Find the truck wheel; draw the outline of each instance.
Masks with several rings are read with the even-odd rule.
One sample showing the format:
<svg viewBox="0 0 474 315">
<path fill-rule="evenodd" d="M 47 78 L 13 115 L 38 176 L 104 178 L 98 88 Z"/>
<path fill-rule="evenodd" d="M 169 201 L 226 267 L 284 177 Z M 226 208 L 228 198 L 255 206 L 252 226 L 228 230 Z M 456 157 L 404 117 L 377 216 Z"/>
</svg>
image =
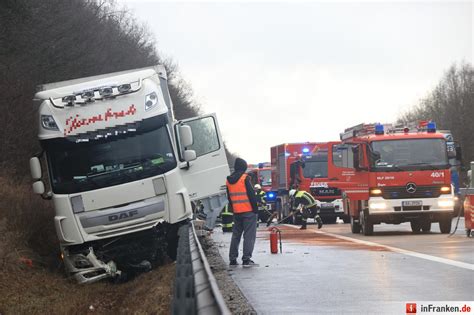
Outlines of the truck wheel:
<svg viewBox="0 0 474 315">
<path fill-rule="evenodd" d="M 421 225 L 420 221 L 416 220 L 412 221 L 410 221 L 411 228 L 413 233 L 419 233 L 421 229 Z"/>
<path fill-rule="evenodd" d="M 337 219 L 337 217 L 332 217 L 323 219 L 322 220 L 324 224 L 332 224 L 336 223 Z"/>
<path fill-rule="evenodd" d="M 426 233 L 431 231 L 431 221 L 429 220 L 424 220 L 423 222 L 422 220 L 421 226 L 421 230 Z"/>
<path fill-rule="evenodd" d="M 361 226 L 362 234 L 366 236 L 369 236 L 373 234 L 373 223 L 371 223 L 367 213 L 365 212 L 367 211 L 361 211 L 360 214 Z"/>
<path fill-rule="evenodd" d="M 303 223 L 302 218 L 302 216 L 298 214 L 295 214 L 293 217 L 293 224 L 296 225 L 301 225 Z"/>
<path fill-rule="evenodd" d="M 353 234 L 357 234 L 360 233 L 361 228 L 360 223 L 356 222 L 353 216 L 350 216 L 350 221 L 351 231 Z"/>
<path fill-rule="evenodd" d="M 342 218 L 343 222 L 346 223 L 350 223 L 351 221 L 351 217 L 348 215 L 343 215 Z"/>
<path fill-rule="evenodd" d="M 442 234 L 446 234 L 450 233 L 451 229 L 451 224 L 452 222 L 451 217 L 447 217 L 442 219 L 439 221 L 439 227 Z"/>
<path fill-rule="evenodd" d="M 471 237 L 471 229 L 466 229 L 466 235 L 467 237 Z"/>
</svg>

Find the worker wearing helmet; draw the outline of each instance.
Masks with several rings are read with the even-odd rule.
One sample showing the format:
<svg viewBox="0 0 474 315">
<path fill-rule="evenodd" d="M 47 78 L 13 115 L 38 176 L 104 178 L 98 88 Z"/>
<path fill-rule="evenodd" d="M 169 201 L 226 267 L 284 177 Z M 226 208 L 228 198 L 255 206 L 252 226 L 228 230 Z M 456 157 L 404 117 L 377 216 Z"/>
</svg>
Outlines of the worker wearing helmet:
<svg viewBox="0 0 474 315">
<path fill-rule="evenodd" d="M 290 200 L 292 201 L 292 205 L 293 211 L 299 211 L 302 215 L 302 219 L 303 223 L 300 229 L 306 229 L 307 223 L 307 218 L 315 214 L 314 218 L 318 225 L 318 230 L 323 226 L 322 221 L 319 215 L 319 210 L 317 206 L 317 202 L 311 194 L 303 190 L 295 189 L 291 189 L 289 193 Z"/>
<path fill-rule="evenodd" d="M 266 194 L 264 190 L 263 192 L 261 185 L 255 183 L 254 187 L 257 201 L 258 213 L 258 219 L 264 222 L 266 221 L 268 210 L 266 210 Z M 257 220 L 257 226 L 259 225 Z"/>
</svg>

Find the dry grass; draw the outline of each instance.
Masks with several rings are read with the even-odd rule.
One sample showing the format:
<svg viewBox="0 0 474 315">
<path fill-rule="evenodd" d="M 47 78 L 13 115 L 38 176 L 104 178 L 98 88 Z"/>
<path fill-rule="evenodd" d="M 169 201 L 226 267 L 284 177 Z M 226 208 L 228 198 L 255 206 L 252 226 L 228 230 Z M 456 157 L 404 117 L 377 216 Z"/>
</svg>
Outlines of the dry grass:
<svg viewBox="0 0 474 315">
<path fill-rule="evenodd" d="M 0 234 L 3 238 L 0 242 L 0 314 L 37 314 L 41 313 L 62 314 L 94 313 L 101 314 L 121 313 L 134 314 L 169 314 L 175 270 L 174 264 L 168 264 L 121 285 L 105 282 L 80 286 L 71 279 L 67 279 L 60 263 L 59 250 L 52 219 L 54 215 L 51 202 L 44 201 L 39 197 L 32 194 L 29 183 L 18 183 L 0 178 Z"/>
</svg>

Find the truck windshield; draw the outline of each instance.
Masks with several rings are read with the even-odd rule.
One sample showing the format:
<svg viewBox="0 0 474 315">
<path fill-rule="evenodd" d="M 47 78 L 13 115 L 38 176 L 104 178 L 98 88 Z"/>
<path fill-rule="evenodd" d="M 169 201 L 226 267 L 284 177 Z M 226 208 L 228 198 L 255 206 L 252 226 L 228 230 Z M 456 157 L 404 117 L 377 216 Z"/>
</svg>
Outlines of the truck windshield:
<svg viewBox="0 0 474 315">
<path fill-rule="evenodd" d="M 306 178 L 326 178 L 328 175 L 328 151 L 320 151 L 316 153 L 316 154 L 304 157 L 304 161 L 303 176 Z"/>
<path fill-rule="evenodd" d="M 113 129 L 108 129 L 107 133 L 112 135 L 106 138 L 102 136 L 98 139 L 85 142 L 67 138 L 46 140 L 42 144 L 47 153 L 53 191 L 58 194 L 68 194 L 86 191 L 120 184 L 162 174 L 176 167 L 176 161 L 173 151 L 165 118 L 155 117 L 137 123 L 137 127 L 125 132 L 118 133 Z"/>
<path fill-rule="evenodd" d="M 271 177 L 271 170 L 260 170 L 259 172 L 260 182 L 262 186 L 268 186 L 272 184 Z"/>
<path fill-rule="evenodd" d="M 402 140 L 389 140 L 375 141 L 371 143 L 370 162 L 371 160 L 371 169 L 375 171 L 396 171 L 419 170 L 447 169 L 448 165 L 446 143 L 444 139 L 406 139 Z"/>
</svg>

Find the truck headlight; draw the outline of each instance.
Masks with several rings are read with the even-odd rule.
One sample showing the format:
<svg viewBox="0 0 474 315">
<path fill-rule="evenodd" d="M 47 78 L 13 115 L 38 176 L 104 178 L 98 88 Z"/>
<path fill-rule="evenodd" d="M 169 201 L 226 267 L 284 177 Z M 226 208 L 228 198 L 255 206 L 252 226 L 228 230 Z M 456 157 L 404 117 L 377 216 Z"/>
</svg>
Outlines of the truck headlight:
<svg viewBox="0 0 474 315">
<path fill-rule="evenodd" d="M 44 129 L 51 130 L 59 131 L 59 129 L 52 115 L 41 115 L 41 124 Z"/>
<path fill-rule="evenodd" d="M 440 188 L 440 192 L 443 194 L 450 194 L 451 192 L 451 186 L 443 186 Z"/>
<path fill-rule="evenodd" d="M 381 210 L 385 210 L 387 208 L 387 204 L 384 202 L 373 202 L 369 203 L 369 209 L 372 210 L 376 211 Z"/>
<path fill-rule="evenodd" d="M 149 93 L 151 94 L 146 95 L 145 100 L 145 111 L 147 111 L 154 107 L 158 102 L 158 98 L 156 93 L 155 92 Z"/>
<path fill-rule="evenodd" d="M 448 200 L 439 200 L 438 202 L 438 206 L 441 208 L 453 208 L 454 206 L 454 200 L 450 199 L 446 199 Z"/>
</svg>

